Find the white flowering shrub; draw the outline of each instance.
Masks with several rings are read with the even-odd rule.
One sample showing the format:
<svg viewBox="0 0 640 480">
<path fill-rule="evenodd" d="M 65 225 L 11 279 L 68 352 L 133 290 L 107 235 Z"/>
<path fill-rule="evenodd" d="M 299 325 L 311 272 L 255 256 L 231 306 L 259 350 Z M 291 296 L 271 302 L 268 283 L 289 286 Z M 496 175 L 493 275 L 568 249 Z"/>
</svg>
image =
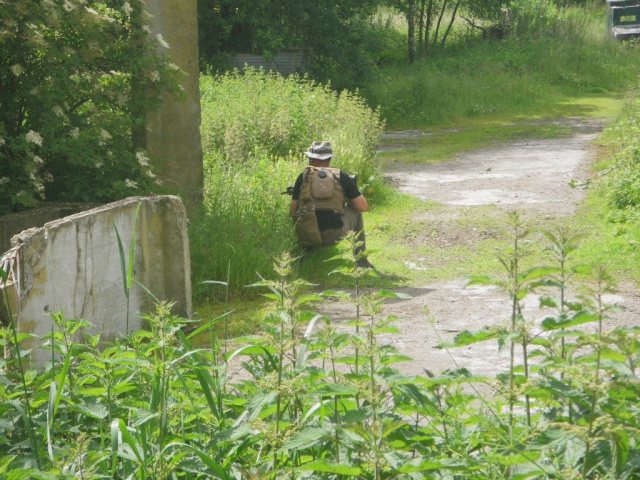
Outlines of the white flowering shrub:
<svg viewBox="0 0 640 480">
<path fill-rule="evenodd" d="M 0 214 L 27 208 L 41 201 L 67 201 L 106 202 L 133 194 L 152 193 L 160 189 L 142 140 L 145 127 L 145 113 L 159 105 L 161 95 L 167 92 L 178 93 L 179 70 L 154 51 L 157 44 L 170 49 L 164 38 L 149 38 L 140 0 L 21 0 L 0 3 Z"/>
</svg>

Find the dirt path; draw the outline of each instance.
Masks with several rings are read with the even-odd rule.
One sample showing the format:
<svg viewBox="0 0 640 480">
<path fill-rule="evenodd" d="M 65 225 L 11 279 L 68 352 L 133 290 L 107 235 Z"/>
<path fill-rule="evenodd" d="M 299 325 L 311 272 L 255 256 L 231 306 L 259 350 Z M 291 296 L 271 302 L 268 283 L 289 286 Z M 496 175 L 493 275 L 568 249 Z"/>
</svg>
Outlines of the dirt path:
<svg viewBox="0 0 640 480">
<path fill-rule="evenodd" d="M 395 164 L 388 166 L 385 174 L 400 191 L 447 205 L 432 221 L 439 221 L 438 216 L 453 216 L 458 209 L 493 204 L 509 210 L 518 209 L 525 215 L 561 218 L 573 215 L 585 192 L 570 186 L 569 181 L 582 182 L 588 179 L 588 166 L 595 156 L 591 143 L 602 129 L 602 122 L 596 120 L 562 119 L 557 122 L 575 129 L 570 137 L 557 139 L 522 141 L 500 147 L 466 153 L 455 160 L 438 164 L 412 165 Z M 414 286 L 400 291 L 412 295 L 412 299 L 387 302 L 386 313 L 402 317 L 397 326 L 402 334 L 379 338 L 381 342 L 395 345 L 400 352 L 413 358 L 412 362 L 403 363 L 399 368 L 408 373 L 421 374 L 427 369 L 435 373 L 458 366 L 466 367 L 476 374 L 493 375 L 508 368 L 508 350 L 499 354 L 496 342 L 492 341 L 446 351 L 433 348 L 439 343 L 448 340 L 463 330 L 475 330 L 487 325 L 508 322 L 510 313 L 508 296 L 494 287 L 465 287 L 468 279 L 463 278 L 449 282 Z M 640 294 L 630 286 L 623 287 L 621 293 L 607 297 L 608 302 L 618 304 L 625 309 L 611 320 L 612 325 L 633 322 L 640 312 Z M 330 300 L 320 307 L 320 312 L 326 314 L 338 325 L 354 317 L 354 306 Z M 537 297 L 525 300 L 525 318 L 537 324 L 547 315 L 538 308 Z M 421 132 L 398 132 L 387 135 L 399 142 L 387 149 L 403 149 L 402 141 Z M 468 234 L 457 232 L 447 236 L 465 243 Z"/>
<path fill-rule="evenodd" d="M 455 207 L 476 206 L 494 204 L 508 209 L 533 210 L 547 214 L 571 215 L 585 192 L 568 186 L 570 181 L 583 181 L 587 179 L 587 166 L 591 157 L 590 141 L 596 138 L 602 127 L 602 123 L 596 120 L 584 121 L 575 118 L 556 122 L 575 128 L 575 132 L 571 137 L 516 142 L 500 147 L 469 152 L 452 161 L 425 165 L 390 165 L 384 175 L 402 192 Z M 401 132 L 403 138 L 408 132 Z M 392 138 L 395 134 L 386 134 Z"/>
</svg>

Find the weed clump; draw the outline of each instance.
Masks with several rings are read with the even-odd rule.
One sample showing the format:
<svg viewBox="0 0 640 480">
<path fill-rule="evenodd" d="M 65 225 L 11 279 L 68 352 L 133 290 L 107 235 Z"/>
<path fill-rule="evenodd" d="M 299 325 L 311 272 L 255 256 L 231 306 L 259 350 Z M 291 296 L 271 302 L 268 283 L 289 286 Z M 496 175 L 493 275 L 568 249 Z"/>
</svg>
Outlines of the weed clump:
<svg viewBox="0 0 640 480">
<path fill-rule="evenodd" d="M 8 351 L 0 393 L 0 469 L 9 478 L 47 478 L 70 475 L 86 478 L 336 478 L 552 478 L 634 478 L 639 475 L 638 355 L 640 351 L 640 331 L 637 327 L 606 329 L 610 308 L 602 296 L 615 290 L 615 282 L 602 267 L 585 268 L 572 263 L 581 235 L 563 227 L 545 233 L 555 265 L 523 269 L 529 230 L 515 213 L 510 217 L 514 243 L 499 256 L 506 274 L 504 279 L 474 278 L 474 282 L 494 283 L 505 288 L 513 309 L 510 327 L 459 334 L 447 348 L 493 338 L 512 352 L 509 370 L 494 380 L 476 377 L 465 368 L 416 376 L 404 374 L 397 364 L 407 359 L 391 345 L 380 342 L 380 335 L 396 333 L 395 316 L 383 314 L 384 300 L 399 296 L 388 291 L 309 293 L 310 284 L 295 277 L 294 258 L 286 254 L 275 260 L 274 273 L 251 286 L 262 289 L 270 302 L 261 333 L 224 345 L 212 336 L 210 347 L 195 349 L 190 341 L 210 324 L 185 334 L 187 321 L 171 314 L 171 304 L 161 303 L 144 318 L 149 327 L 101 349 L 99 336 L 84 335 L 84 343 L 76 343 L 89 323 L 51 314 L 56 329 L 42 343 L 53 354 L 44 371 L 23 370 L 20 338 L 12 326 L 0 329 L 0 341 Z M 348 298 L 354 303 L 353 318 L 344 325 L 314 313 L 314 305 L 325 296 Z M 535 328 L 523 318 L 520 301 L 541 288 L 548 317 Z M 336 260 L 342 264 L 334 271 L 355 281 L 375 272 L 357 267 L 355 236 Z M 497 394 L 482 397 L 475 385 L 489 381 Z M 523 360 L 518 363 L 513 346 L 519 346 Z"/>
</svg>

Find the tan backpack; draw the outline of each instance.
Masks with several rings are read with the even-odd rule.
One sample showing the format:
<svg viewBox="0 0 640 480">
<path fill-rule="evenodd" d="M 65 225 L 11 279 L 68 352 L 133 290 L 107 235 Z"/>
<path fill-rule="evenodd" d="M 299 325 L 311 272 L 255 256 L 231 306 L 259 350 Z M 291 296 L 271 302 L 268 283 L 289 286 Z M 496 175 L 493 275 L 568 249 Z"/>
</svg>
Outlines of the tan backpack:
<svg viewBox="0 0 640 480">
<path fill-rule="evenodd" d="M 322 242 L 315 212 L 317 210 L 327 210 L 343 215 L 344 211 L 345 196 L 340 181 L 340 170 L 335 168 L 310 166 L 304 169 L 298 208 L 295 217 L 295 228 L 299 243 L 304 246 L 321 246 Z"/>
</svg>

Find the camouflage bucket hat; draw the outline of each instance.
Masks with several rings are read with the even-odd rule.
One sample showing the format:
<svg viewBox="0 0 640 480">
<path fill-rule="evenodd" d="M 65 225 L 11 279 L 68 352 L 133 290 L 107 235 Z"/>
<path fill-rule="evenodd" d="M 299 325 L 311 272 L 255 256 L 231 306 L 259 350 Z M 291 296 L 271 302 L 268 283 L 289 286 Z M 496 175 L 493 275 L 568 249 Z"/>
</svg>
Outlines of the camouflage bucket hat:
<svg viewBox="0 0 640 480">
<path fill-rule="evenodd" d="M 322 160 L 323 161 L 331 159 L 333 157 L 333 153 L 332 148 L 330 142 L 313 142 L 309 148 L 304 154 L 310 159 Z"/>
</svg>

